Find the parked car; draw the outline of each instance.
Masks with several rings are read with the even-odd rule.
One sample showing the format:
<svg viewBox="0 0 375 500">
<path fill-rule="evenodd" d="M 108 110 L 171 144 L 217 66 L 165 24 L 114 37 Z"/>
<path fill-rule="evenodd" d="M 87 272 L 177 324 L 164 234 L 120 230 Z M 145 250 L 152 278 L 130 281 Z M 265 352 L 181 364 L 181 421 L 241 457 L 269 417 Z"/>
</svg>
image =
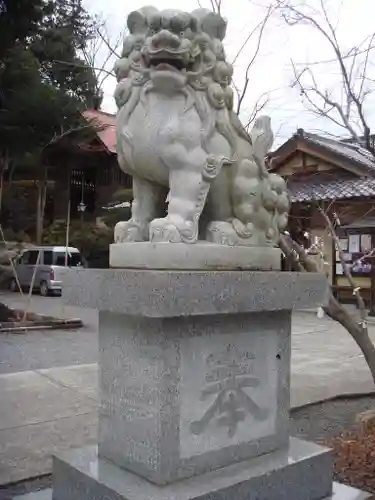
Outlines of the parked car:
<svg viewBox="0 0 375 500">
<path fill-rule="evenodd" d="M 47 296 L 53 294 L 60 295 L 62 291 L 62 276 L 66 267 L 84 267 L 83 259 L 78 249 L 73 247 L 55 246 L 43 246 L 41 247 L 35 247 L 25 250 L 15 264 L 15 269 L 21 287 L 29 289 L 32 284 L 34 274 L 35 274 L 33 288 L 34 290 L 38 290 L 42 296 Z M 14 276 L 10 282 L 10 291 L 18 291 L 18 285 Z"/>
</svg>

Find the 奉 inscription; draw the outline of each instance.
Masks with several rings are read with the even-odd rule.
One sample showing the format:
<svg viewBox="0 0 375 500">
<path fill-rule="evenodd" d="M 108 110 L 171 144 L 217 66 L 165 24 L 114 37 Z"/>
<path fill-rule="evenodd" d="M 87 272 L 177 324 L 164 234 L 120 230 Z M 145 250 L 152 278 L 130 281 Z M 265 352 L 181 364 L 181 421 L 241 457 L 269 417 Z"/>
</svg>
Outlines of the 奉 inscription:
<svg viewBox="0 0 375 500">
<path fill-rule="evenodd" d="M 239 422 L 244 421 L 248 414 L 257 420 L 265 420 L 269 413 L 267 409 L 259 407 L 245 390 L 259 388 L 261 381 L 256 377 L 252 376 L 252 360 L 256 359 L 252 352 L 239 352 L 235 345 L 229 344 L 224 352 L 217 356 L 210 354 L 206 359 L 206 364 L 209 369 L 205 377 L 207 384 L 201 392 L 201 401 L 205 401 L 209 397 L 215 395 L 215 400 L 200 419 L 190 423 L 190 429 L 193 434 L 200 435 L 214 418 L 218 426 L 228 427 L 228 437 L 234 437 Z"/>
</svg>

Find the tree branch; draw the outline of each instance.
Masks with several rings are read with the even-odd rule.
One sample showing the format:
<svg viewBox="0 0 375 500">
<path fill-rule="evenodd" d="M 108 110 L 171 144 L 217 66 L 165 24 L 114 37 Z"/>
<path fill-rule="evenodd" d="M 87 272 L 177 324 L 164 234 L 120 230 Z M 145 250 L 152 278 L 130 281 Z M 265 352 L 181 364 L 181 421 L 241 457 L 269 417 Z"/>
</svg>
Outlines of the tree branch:
<svg viewBox="0 0 375 500">
<path fill-rule="evenodd" d="M 375 348 L 368 334 L 367 325 L 364 329 L 362 322 L 358 324 L 349 312 L 337 300 L 333 295 L 332 289 L 329 285 L 328 304 L 323 306 L 323 309 L 329 317 L 343 326 L 357 344 L 363 354 L 371 373 L 373 379 L 375 384 Z M 294 271 L 303 272 L 319 272 L 319 268 L 317 263 L 306 251 L 303 247 L 293 240 L 285 234 L 280 236 L 279 245 L 285 256 L 291 264 Z"/>
<path fill-rule="evenodd" d="M 369 53 L 374 47 L 375 32 L 370 38 L 366 37 L 367 45 L 366 50 L 359 50 L 363 43 L 352 49 L 345 56 L 342 51 L 336 33 L 336 29 L 331 22 L 326 7 L 325 0 L 320 0 L 320 7 L 326 28 L 311 15 L 292 5 L 286 0 L 276 0 L 282 16 L 287 24 L 292 25 L 299 23 L 306 23 L 315 28 L 329 44 L 334 52 L 335 56 L 334 62 L 338 64 L 342 80 L 343 97 L 346 101 L 345 108 L 326 92 L 320 90 L 309 67 L 305 68 L 297 74 L 296 67 L 293 62 L 293 69 L 302 95 L 306 98 L 316 114 L 330 119 L 337 125 L 344 127 L 359 144 L 363 139 L 366 149 L 375 156 L 375 151 L 371 139 L 371 132 L 364 113 L 363 102 L 369 92 L 364 88 L 369 57 Z M 358 91 L 355 83 L 356 79 L 354 69 L 357 62 L 357 58 L 360 53 L 365 55 L 365 60 L 361 77 L 361 83 Z M 361 130 L 361 138 L 356 131 L 351 114 L 352 107 L 354 107 L 358 116 Z M 308 72 L 313 82 L 312 88 L 305 86 L 300 77 Z M 317 105 L 309 96 L 309 92 L 315 93 L 324 103 L 323 108 Z M 339 114 L 340 122 L 331 116 L 333 110 Z M 348 69 L 345 64 L 346 58 L 353 58 Z M 328 110 L 324 106 L 329 106 Z"/>
<path fill-rule="evenodd" d="M 326 212 L 322 208 L 318 207 L 319 212 L 322 216 L 326 224 L 333 241 L 337 250 L 339 254 L 340 261 L 342 265 L 345 277 L 346 277 L 353 291 L 353 295 L 355 296 L 361 316 L 362 324 L 362 328 L 367 331 L 367 313 L 365 303 L 362 296 L 360 292 L 360 288 L 356 284 L 351 273 L 351 270 L 345 260 L 343 252 L 341 248 L 339 239 L 336 232 L 333 224 L 330 218 Z"/>
<path fill-rule="evenodd" d="M 59 64 L 72 66 L 84 68 L 90 68 L 95 70 L 104 72 L 105 73 L 109 76 L 115 76 L 114 72 L 108 71 L 102 68 L 98 68 L 92 67 L 86 64 L 82 64 L 64 61 L 59 60 L 55 60 L 52 62 Z"/>
<path fill-rule="evenodd" d="M 250 78 L 249 77 L 250 70 L 256 59 L 259 53 L 260 48 L 265 28 L 266 24 L 270 17 L 272 10 L 272 6 L 270 5 L 267 10 L 265 17 L 260 25 L 260 28 L 255 51 L 246 68 L 245 75 L 245 82 L 237 103 L 237 109 L 236 111 L 239 115 L 241 108 L 242 104 L 247 92 Z M 241 51 L 246 44 L 248 40 L 248 38 L 246 42 L 240 50 Z"/>
<path fill-rule="evenodd" d="M 97 32 L 100 38 L 106 46 L 109 51 L 109 53 L 117 58 L 121 58 L 121 54 L 117 52 L 117 50 L 121 42 L 122 37 L 123 39 L 123 34 L 121 33 L 118 37 L 115 43 L 114 48 L 111 44 L 111 42 L 107 32 L 106 33 L 105 35 L 102 33 L 101 28 L 107 31 L 104 23 L 102 26 L 97 28 Z"/>
<path fill-rule="evenodd" d="M 246 123 L 244 127 L 246 131 L 254 121 L 259 113 L 266 107 L 269 102 L 269 92 L 264 92 L 264 93 L 260 95 L 254 105 L 249 117 L 248 118 Z M 263 102 L 261 102 L 261 98 L 265 98 Z"/>
</svg>

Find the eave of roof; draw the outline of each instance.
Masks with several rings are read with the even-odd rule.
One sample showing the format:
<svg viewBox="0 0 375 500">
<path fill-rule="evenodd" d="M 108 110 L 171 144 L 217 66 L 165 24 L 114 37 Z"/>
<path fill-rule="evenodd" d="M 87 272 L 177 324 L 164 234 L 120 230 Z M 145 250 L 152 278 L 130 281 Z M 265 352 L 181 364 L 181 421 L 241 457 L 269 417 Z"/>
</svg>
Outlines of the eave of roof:
<svg viewBox="0 0 375 500">
<path fill-rule="evenodd" d="M 287 184 L 291 197 L 292 203 L 301 202 L 332 200 L 339 200 L 346 199 L 375 197 L 375 178 L 371 179 L 362 177 L 353 177 L 352 178 L 336 179 L 324 179 L 314 178 L 303 181 L 301 180 L 290 180 Z"/>
<path fill-rule="evenodd" d="M 359 145 L 337 140 L 330 139 L 314 134 L 307 133 L 300 130 L 270 155 L 270 170 L 274 171 L 279 169 L 291 155 L 299 151 L 311 154 L 315 151 L 318 157 L 326 157 L 332 163 L 340 167 L 353 172 L 359 175 L 375 176 L 375 161 L 371 153 Z M 356 171 L 357 169 L 361 172 Z"/>
<path fill-rule="evenodd" d="M 375 229 L 375 217 L 365 217 L 358 219 L 351 223 L 340 227 L 342 228 L 340 229 L 349 230 L 364 229 L 368 228 Z"/>
<path fill-rule="evenodd" d="M 319 146 L 336 155 L 344 160 L 348 160 L 362 166 L 370 171 L 370 172 L 375 173 L 375 164 L 374 157 L 364 148 L 355 144 L 345 143 L 341 141 L 329 139 L 312 134 L 305 134 L 303 140 L 313 146 Z"/>
<path fill-rule="evenodd" d="M 84 118 L 97 124 L 102 129 L 97 132 L 98 139 L 99 138 L 109 152 L 115 154 L 116 152 L 116 133 L 115 128 L 116 120 L 116 116 L 99 110 L 89 109 L 83 112 Z"/>
</svg>

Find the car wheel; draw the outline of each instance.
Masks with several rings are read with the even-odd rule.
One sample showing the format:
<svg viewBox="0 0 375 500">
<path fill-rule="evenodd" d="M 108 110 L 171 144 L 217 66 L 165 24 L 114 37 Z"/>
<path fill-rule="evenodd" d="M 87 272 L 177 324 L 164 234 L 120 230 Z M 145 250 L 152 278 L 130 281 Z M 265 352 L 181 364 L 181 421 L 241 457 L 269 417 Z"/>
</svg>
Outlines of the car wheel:
<svg viewBox="0 0 375 500">
<path fill-rule="evenodd" d="M 12 292 L 18 292 L 19 290 L 17 282 L 15 278 L 12 278 L 9 284 L 9 290 Z"/>
<path fill-rule="evenodd" d="M 44 297 L 47 297 L 49 294 L 49 290 L 47 282 L 43 281 L 40 284 L 40 295 Z"/>
</svg>

